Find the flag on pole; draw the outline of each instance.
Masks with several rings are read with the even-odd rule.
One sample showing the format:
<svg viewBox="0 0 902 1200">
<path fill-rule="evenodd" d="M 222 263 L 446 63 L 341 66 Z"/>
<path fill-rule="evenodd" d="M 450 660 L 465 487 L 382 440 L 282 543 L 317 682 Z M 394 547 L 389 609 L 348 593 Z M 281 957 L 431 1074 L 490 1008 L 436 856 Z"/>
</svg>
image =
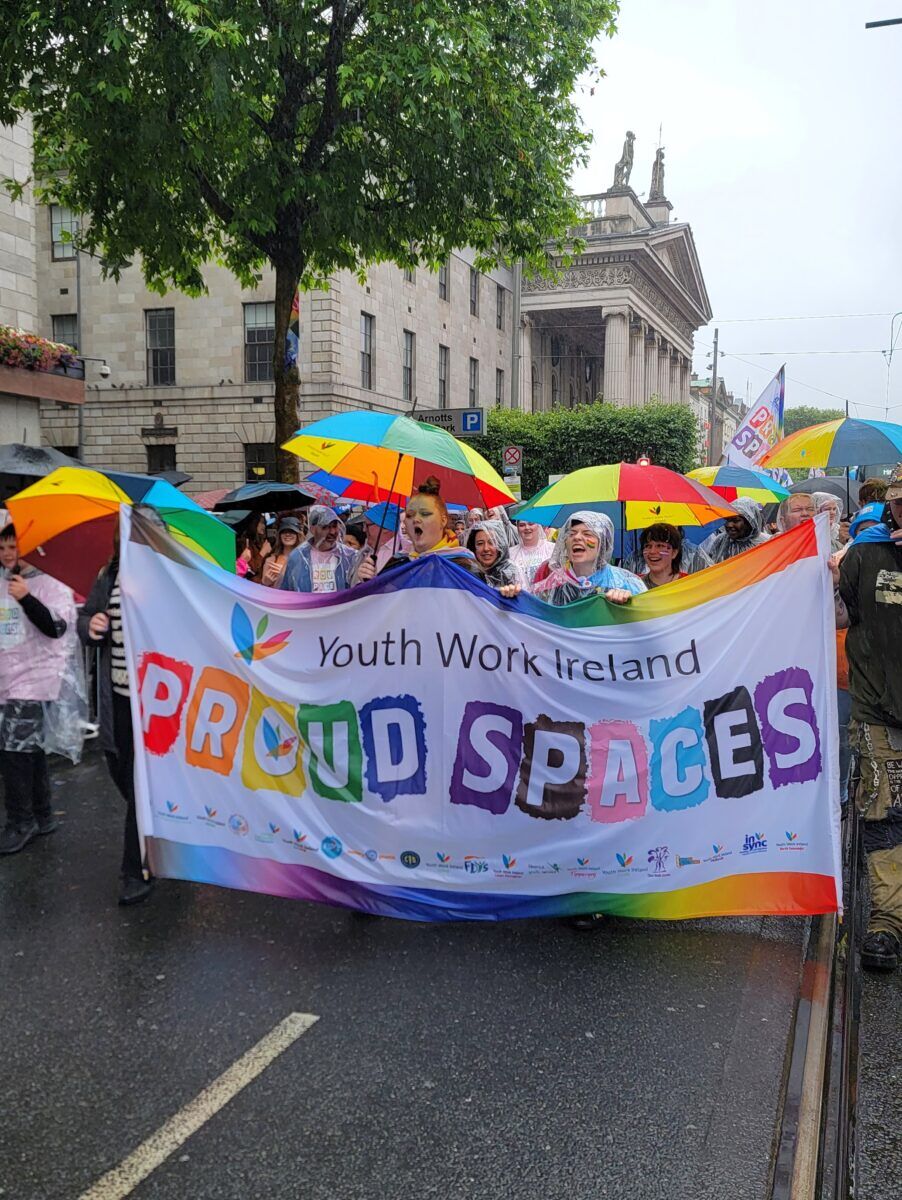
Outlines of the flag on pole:
<svg viewBox="0 0 902 1200">
<path fill-rule="evenodd" d="M 723 461 L 736 466 L 753 467 L 763 456 L 783 435 L 783 416 L 785 381 L 785 367 L 781 367 L 753 405 L 725 451 Z"/>
<path fill-rule="evenodd" d="M 285 367 L 293 367 L 297 365 L 299 354 L 299 322 L 300 292 L 298 287 L 295 293 L 292 304 L 291 314 L 288 329 L 286 334 Z"/>
</svg>

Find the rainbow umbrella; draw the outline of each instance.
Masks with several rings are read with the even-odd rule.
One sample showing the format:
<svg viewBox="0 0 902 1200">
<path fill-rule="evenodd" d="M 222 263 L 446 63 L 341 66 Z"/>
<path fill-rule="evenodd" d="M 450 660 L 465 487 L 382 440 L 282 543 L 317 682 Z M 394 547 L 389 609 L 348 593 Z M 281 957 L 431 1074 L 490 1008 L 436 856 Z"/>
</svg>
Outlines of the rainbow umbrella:
<svg viewBox="0 0 902 1200">
<path fill-rule="evenodd" d="M 723 498 L 731 502 L 740 497 L 748 498 L 765 505 L 781 501 L 789 495 L 788 489 L 764 473 L 745 467 L 728 464 L 717 466 L 707 466 L 688 472 L 687 477 L 701 483 Z"/>
<path fill-rule="evenodd" d="M 321 469 L 308 475 L 304 481 L 304 486 L 313 490 L 320 490 L 325 497 L 323 502 L 331 504 L 337 498 L 368 504 L 386 501 L 403 506 L 408 498 L 396 492 L 389 498 L 389 493 L 370 482 L 366 483 L 332 474 Z"/>
<path fill-rule="evenodd" d="M 20 557 L 70 586 L 81 595 L 87 595 L 98 573 L 111 554 L 120 505 L 142 503 L 155 508 L 172 536 L 186 547 L 230 571 L 234 571 L 236 550 L 233 531 L 167 482 L 150 476 L 65 467 L 57 469 L 5 502 L 16 528 Z"/>
<path fill-rule="evenodd" d="M 517 520 L 533 521 L 546 526 L 560 526 L 578 510 L 601 511 L 627 529 L 639 529 L 660 522 L 678 525 L 704 525 L 717 519 L 734 515 L 734 511 L 724 499 L 697 481 L 660 466 L 621 463 L 579 469 L 541 490 L 517 516 Z"/>
<path fill-rule="evenodd" d="M 899 424 L 845 417 L 804 428 L 784 438 L 765 454 L 758 466 L 770 467 L 807 467 L 814 468 L 847 467 L 876 463 L 896 462 L 902 457 L 902 428 Z"/>
<path fill-rule="evenodd" d="M 364 485 L 368 494 L 363 498 L 370 501 L 389 500 L 395 502 L 409 496 L 430 474 L 439 479 L 443 500 L 473 507 L 491 507 L 513 503 L 515 498 L 489 463 L 472 448 L 441 429 L 405 417 L 385 413 L 353 411 L 330 416 L 300 430 L 281 447 L 338 478 Z"/>
</svg>

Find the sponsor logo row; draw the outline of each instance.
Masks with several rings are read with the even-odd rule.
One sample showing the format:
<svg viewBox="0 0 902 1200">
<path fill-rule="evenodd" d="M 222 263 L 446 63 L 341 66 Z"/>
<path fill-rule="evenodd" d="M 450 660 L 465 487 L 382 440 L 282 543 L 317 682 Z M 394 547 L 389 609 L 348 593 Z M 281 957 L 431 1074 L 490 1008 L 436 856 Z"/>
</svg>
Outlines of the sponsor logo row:
<svg viewBox="0 0 902 1200">
<path fill-rule="evenodd" d="M 734 854 L 741 858 L 769 853 L 772 846 L 765 834 L 758 831 L 745 834 L 741 845 L 730 849 L 724 843 L 712 843 L 709 852 L 698 856 L 678 854 L 668 845 L 651 847 L 643 852 L 617 851 L 607 863 L 584 856 L 567 863 L 526 861 L 514 855 L 503 854 L 497 859 L 476 855 L 466 855 L 456 858 L 441 850 L 425 856 L 425 862 L 437 870 L 454 871 L 471 876 L 506 878 L 567 873 L 576 878 L 590 878 L 637 873 L 660 878 L 669 876 L 672 871 L 722 861 Z M 415 870 L 425 863 L 419 850 L 406 849 L 397 854 L 368 849 L 347 848 L 336 836 L 325 837 L 318 846 L 311 842 L 307 833 L 295 828 L 283 830 L 280 825 L 271 822 L 253 835 L 255 841 L 273 844 L 277 839 L 303 853 L 319 853 L 333 861 L 343 855 L 365 859 L 372 864 L 384 861 L 399 861 L 406 869 Z M 195 818 L 209 827 L 226 827 L 239 838 L 251 835 L 250 823 L 240 813 L 222 814 L 213 806 L 204 806 L 204 812 Z M 787 831 L 773 843 L 777 851 L 801 852 L 808 846 L 795 831 Z M 190 819 L 177 802 L 167 802 L 158 815 L 172 821 L 186 821 Z"/>
</svg>

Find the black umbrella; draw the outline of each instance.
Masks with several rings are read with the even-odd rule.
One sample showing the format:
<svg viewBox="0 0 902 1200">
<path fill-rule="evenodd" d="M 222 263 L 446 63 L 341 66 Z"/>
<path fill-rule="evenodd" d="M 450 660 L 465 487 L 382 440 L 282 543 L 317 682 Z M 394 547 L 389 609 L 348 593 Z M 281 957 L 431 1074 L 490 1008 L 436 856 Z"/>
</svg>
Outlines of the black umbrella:
<svg viewBox="0 0 902 1200">
<path fill-rule="evenodd" d="M 184 472 L 177 470 L 161 470 L 148 473 L 155 477 L 163 480 L 175 487 L 180 488 L 192 480 L 192 476 Z"/>
<path fill-rule="evenodd" d="M 840 500 L 845 511 L 853 513 L 859 509 L 858 495 L 860 483 L 842 476 L 825 476 L 806 479 L 793 484 L 789 488 L 790 493 L 805 493 L 826 492 Z"/>
<path fill-rule="evenodd" d="M 61 467 L 82 467 L 82 463 L 52 448 L 32 446 L 18 443 L 0 444 L 0 500 L 4 500 L 20 491 L 42 477 Z"/>
<path fill-rule="evenodd" d="M 318 502 L 316 496 L 301 485 L 272 482 L 259 482 L 246 484 L 228 493 L 214 505 L 214 511 L 221 512 L 235 509 L 248 510 L 252 512 L 279 512 L 304 507 Z"/>
</svg>

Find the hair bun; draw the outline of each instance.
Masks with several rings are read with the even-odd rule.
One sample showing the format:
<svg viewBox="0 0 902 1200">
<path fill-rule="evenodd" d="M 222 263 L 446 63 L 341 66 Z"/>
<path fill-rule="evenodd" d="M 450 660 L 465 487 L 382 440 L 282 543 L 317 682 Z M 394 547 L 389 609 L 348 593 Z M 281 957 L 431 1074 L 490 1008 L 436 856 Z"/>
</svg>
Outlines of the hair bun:
<svg viewBox="0 0 902 1200">
<path fill-rule="evenodd" d="M 417 487 L 418 494 L 440 496 L 440 481 L 435 475 L 429 475 L 426 480 Z"/>
</svg>

